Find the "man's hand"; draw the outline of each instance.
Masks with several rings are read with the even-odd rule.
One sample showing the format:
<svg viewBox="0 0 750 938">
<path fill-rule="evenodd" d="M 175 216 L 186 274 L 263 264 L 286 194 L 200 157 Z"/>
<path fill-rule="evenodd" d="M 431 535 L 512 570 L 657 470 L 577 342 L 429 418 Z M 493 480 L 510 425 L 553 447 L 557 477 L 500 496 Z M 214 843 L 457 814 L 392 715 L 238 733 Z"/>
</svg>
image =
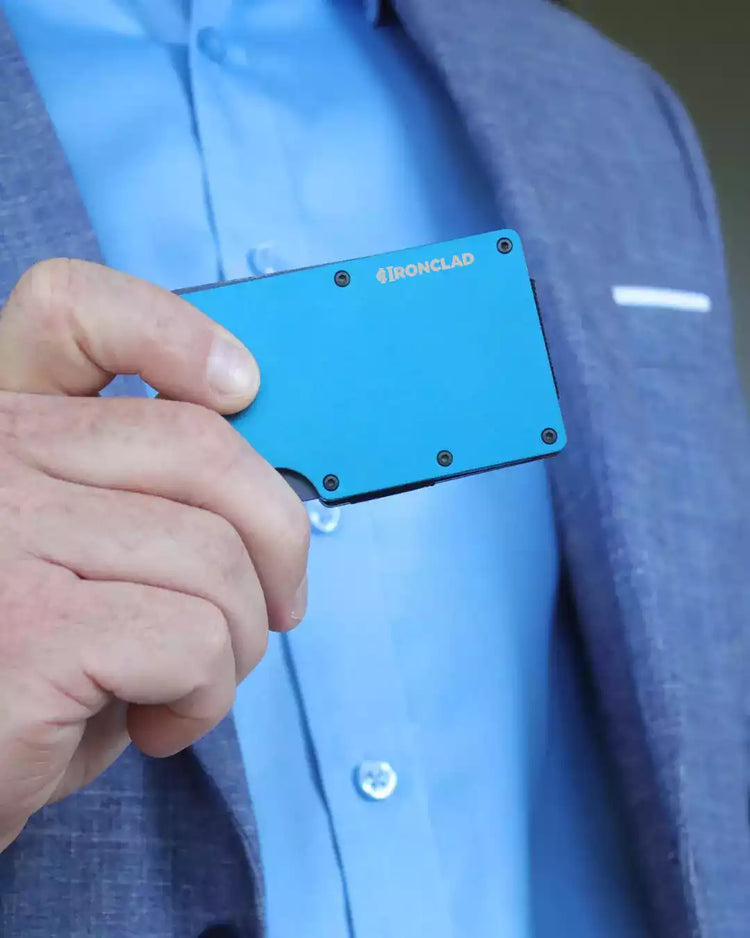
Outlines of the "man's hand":
<svg viewBox="0 0 750 938">
<path fill-rule="evenodd" d="M 0 851 L 15 839 L 32 812 L 88 783 L 114 761 L 131 739 L 144 753 L 162 757 L 184 748 L 220 721 L 232 705 L 236 685 L 264 655 L 268 629 L 291 629 L 304 615 L 309 528 L 304 507 L 285 482 L 218 414 L 239 411 L 255 397 L 260 379 L 256 363 L 240 342 L 185 301 L 152 285 L 93 264 L 57 259 L 36 265 L 21 278 L 0 317 Z M 93 396 L 117 373 L 138 373 L 167 399 L 110 399 Z"/>
</svg>

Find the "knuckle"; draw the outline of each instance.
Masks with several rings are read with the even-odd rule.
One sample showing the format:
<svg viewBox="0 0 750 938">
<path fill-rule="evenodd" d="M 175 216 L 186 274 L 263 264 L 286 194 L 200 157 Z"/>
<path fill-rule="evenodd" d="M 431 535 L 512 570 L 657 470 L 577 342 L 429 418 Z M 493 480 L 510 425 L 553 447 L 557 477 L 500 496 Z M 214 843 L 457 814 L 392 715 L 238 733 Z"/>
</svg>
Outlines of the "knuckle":
<svg viewBox="0 0 750 938">
<path fill-rule="evenodd" d="M 194 663 L 197 672 L 195 684 L 202 686 L 213 682 L 225 658 L 232 653 L 231 637 L 225 617 L 219 609 L 209 603 L 205 603 L 205 608 L 197 632 L 197 646 L 194 650 Z"/>
<path fill-rule="evenodd" d="M 53 330 L 53 334 L 66 326 L 73 316 L 83 283 L 85 262 L 64 258 L 55 258 L 38 262 L 26 270 L 19 281 L 14 292 L 15 297 L 22 305 L 27 314 L 33 316 L 36 322 L 46 330 Z"/>
</svg>

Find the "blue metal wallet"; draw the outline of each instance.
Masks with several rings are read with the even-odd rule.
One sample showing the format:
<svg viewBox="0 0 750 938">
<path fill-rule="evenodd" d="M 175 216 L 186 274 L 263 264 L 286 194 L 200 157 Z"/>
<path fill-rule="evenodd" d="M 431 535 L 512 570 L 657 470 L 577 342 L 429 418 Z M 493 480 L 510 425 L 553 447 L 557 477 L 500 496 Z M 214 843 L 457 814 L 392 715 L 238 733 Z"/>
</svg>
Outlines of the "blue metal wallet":
<svg viewBox="0 0 750 938">
<path fill-rule="evenodd" d="M 244 411 L 228 418 L 245 439 L 286 477 L 303 499 L 319 498 L 329 504 L 349 503 L 429 485 L 440 481 L 549 456 L 565 446 L 565 431 L 539 311 L 518 234 L 509 229 L 431 245 L 245 280 L 178 291 L 187 300 L 239 337 L 256 356 L 263 380 L 256 401 Z"/>
</svg>

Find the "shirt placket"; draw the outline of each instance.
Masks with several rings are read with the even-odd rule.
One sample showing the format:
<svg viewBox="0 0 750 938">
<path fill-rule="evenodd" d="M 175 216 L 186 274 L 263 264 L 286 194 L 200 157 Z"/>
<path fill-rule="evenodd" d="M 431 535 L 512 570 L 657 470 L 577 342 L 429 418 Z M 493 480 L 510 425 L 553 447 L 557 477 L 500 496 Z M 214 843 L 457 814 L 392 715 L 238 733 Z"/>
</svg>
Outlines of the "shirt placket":
<svg viewBox="0 0 750 938">
<path fill-rule="evenodd" d="M 310 613 L 303 627 L 290 636 L 291 659 L 302 698 L 321 783 L 330 814 L 356 938 L 427 934 L 434 938 L 452 937 L 449 891 L 444 883 L 428 806 L 424 774 L 430 767 L 421 765 L 411 730 L 406 699 L 393 642 L 384 585 L 376 574 L 377 554 L 369 505 L 341 510 L 312 505 L 309 509 L 314 535 L 310 565 Z M 344 608 L 338 600 L 344 582 L 349 600 Z"/>
<path fill-rule="evenodd" d="M 189 53 L 191 83 L 196 129 L 202 152 L 206 192 L 223 278 L 228 280 L 267 274 L 305 264 L 307 246 L 293 192 L 278 112 L 249 74 L 253 51 L 249 36 L 238 28 L 231 0 L 194 0 L 191 15 Z"/>
<path fill-rule="evenodd" d="M 294 676 L 338 856 L 351 924 L 356 938 L 381 938 L 386 935 L 426 933 L 433 938 L 452 938 L 448 888 L 443 881 L 420 762 L 410 728 L 406 700 L 390 633 L 391 625 L 379 582 L 371 575 L 377 564 L 368 511 L 349 511 L 342 526 L 340 511 L 311 506 L 311 522 L 316 535 L 310 561 L 310 610 L 304 628 L 289 636 L 289 666 Z M 248 40 L 235 36 L 229 26 L 232 13 L 230 0 L 194 0 L 191 19 L 189 59 L 196 128 L 203 156 L 206 191 L 224 279 L 264 274 L 305 263 L 307 246 L 273 101 L 266 99 L 247 77 Z M 340 601 L 342 583 L 346 583 L 347 604 Z"/>
</svg>

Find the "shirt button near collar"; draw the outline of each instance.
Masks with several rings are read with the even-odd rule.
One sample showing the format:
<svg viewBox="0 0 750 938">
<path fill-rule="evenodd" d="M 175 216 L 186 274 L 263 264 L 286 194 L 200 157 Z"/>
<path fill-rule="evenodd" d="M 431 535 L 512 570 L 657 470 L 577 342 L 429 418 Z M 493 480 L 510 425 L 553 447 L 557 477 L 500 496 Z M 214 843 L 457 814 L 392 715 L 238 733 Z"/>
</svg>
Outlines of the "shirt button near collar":
<svg viewBox="0 0 750 938">
<path fill-rule="evenodd" d="M 384 800 L 390 797 L 396 789 L 398 779 L 397 774 L 393 768 L 388 762 L 380 761 L 364 761 L 357 768 L 355 775 L 357 787 L 364 796 L 371 800 Z"/>
<path fill-rule="evenodd" d="M 247 252 L 246 259 L 248 269 L 253 276 L 261 276 L 270 274 L 283 268 L 283 262 L 271 243 L 267 242 L 259 245 Z"/>
<path fill-rule="evenodd" d="M 205 27 L 198 32 L 196 38 L 197 47 L 208 59 L 218 64 L 222 63 L 226 57 L 227 53 L 227 48 L 226 43 L 217 29 L 210 27 Z"/>
</svg>

